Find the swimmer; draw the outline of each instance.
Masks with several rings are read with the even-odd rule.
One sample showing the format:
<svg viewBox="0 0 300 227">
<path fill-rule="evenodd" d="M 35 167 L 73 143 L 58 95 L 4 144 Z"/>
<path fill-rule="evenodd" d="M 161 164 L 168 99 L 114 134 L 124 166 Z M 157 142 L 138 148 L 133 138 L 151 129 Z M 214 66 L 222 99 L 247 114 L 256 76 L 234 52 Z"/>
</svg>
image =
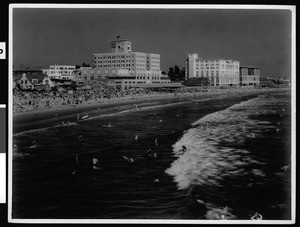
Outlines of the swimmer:
<svg viewBox="0 0 300 227">
<path fill-rule="evenodd" d="M 277 122 L 277 125 L 280 125 L 280 122 Z"/>
<path fill-rule="evenodd" d="M 14 152 L 18 152 L 18 148 L 16 144 L 14 144 L 13 149 Z"/>
<path fill-rule="evenodd" d="M 158 148 L 158 140 L 159 139 L 155 138 L 155 144 Z"/>
<path fill-rule="evenodd" d="M 257 212 L 251 217 L 251 220 L 262 220 L 263 218 L 263 216 Z"/>
<path fill-rule="evenodd" d="M 256 134 L 252 133 L 252 137 L 255 137 L 255 135 Z"/>
<path fill-rule="evenodd" d="M 98 159 L 97 158 L 93 158 L 92 161 L 93 165 L 93 169 L 99 169 L 98 165 L 99 165 Z"/>
<path fill-rule="evenodd" d="M 179 151 L 181 152 L 182 156 L 187 150 L 186 146 L 183 145 L 181 149 Z"/>
<path fill-rule="evenodd" d="M 275 130 L 278 132 L 281 130 L 278 128 Z"/>
<path fill-rule="evenodd" d="M 157 179 L 153 179 L 155 180 L 152 182 L 157 183 L 159 182 L 159 178 L 155 178 Z"/>
<path fill-rule="evenodd" d="M 135 141 L 138 141 L 138 135 L 135 136 Z"/>
<path fill-rule="evenodd" d="M 284 165 L 286 166 L 281 167 L 282 172 L 283 171 L 287 171 L 290 167 L 289 165 Z"/>
<path fill-rule="evenodd" d="M 86 115 L 81 118 L 83 120 L 89 117 L 87 113 Z"/>
<path fill-rule="evenodd" d="M 196 201 L 201 204 L 205 205 L 205 202 L 203 200 L 197 199 Z"/>
<path fill-rule="evenodd" d="M 134 163 L 134 159 L 133 158 L 129 158 L 125 156 L 123 156 L 124 159 L 131 163 Z"/>
<path fill-rule="evenodd" d="M 79 163 L 79 155 L 80 154 L 76 155 L 75 159 L 77 164 Z"/>
<path fill-rule="evenodd" d="M 33 140 L 32 144 L 34 144 L 28 148 L 36 148 L 37 146 L 36 140 Z"/>
<path fill-rule="evenodd" d="M 78 137 L 78 141 L 81 142 L 83 141 L 83 138 L 81 134 L 79 134 Z"/>
<path fill-rule="evenodd" d="M 159 123 L 162 123 L 164 121 L 161 119 L 160 118 Z"/>
<path fill-rule="evenodd" d="M 156 158 L 157 156 L 156 152 L 154 151 L 150 148 L 151 149 L 147 150 L 147 152 L 145 154 L 147 158 Z"/>
</svg>

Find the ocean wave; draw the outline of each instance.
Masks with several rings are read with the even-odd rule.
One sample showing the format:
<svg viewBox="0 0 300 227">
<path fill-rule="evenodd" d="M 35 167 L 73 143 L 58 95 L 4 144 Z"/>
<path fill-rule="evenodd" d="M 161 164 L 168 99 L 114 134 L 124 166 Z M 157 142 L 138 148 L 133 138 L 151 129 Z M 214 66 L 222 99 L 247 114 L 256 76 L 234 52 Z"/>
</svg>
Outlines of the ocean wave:
<svg viewBox="0 0 300 227">
<path fill-rule="evenodd" d="M 183 136 L 173 146 L 173 154 L 178 157 L 165 172 L 174 177 L 174 180 L 177 184 L 178 189 L 186 189 L 193 185 L 205 185 L 217 187 L 221 187 L 223 182 L 229 177 L 236 177 L 244 175 L 251 175 L 251 177 L 258 177 L 262 178 L 266 176 L 263 170 L 260 166 L 265 166 L 264 162 L 260 160 L 256 160 L 256 158 L 250 151 L 245 148 L 240 148 L 245 141 L 261 137 L 263 130 L 273 130 L 276 128 L 271 122 L 258 120 L 252 117 L 273 112 L 267 106 L 276 104 L 276 99 L 263 97 L 259 97 L 245 101 L 222 110 L 205 116 L 192 124 L 192 128 L 184 132 Z M 182 154 L 181 150 L 183 145 L 188 149 Z"/>
</svg>

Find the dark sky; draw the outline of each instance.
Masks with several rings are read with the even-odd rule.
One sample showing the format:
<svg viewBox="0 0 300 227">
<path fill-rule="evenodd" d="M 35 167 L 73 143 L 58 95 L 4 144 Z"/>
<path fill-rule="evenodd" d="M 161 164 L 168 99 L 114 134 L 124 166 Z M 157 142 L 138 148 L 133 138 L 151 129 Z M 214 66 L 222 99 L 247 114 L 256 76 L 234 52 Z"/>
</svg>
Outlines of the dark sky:
<svg viewBox="0 0 300 227">
<path fill-rule="evenodd" d="M 263 77 L 267 72 L 267 76 L 285 76 L 290 77 L 291 51 L 291 12 L 287 10 L 251 10 L 240 9 L 236 10 L 214 9 L 61 9 L 36 9 L 14 8 L 13 13 L 13 65 L 18 68 L 21 64 L 33 67 L 38 66 L 47 67 L 51 64 L 66 64 L 73 65 L 85 63 L 91 64 L 92 54 L 110 52 L 109 42 L 115 39 L 118 35 L 131 41 L 133 51 L 160 54 L 161 58 L 161 69 L 167 72 L 168 68 L 176 64 L 183 68 L 187 53 L 198 53 L 201 58 L 222 58 L 239 60 L 241 65 L 254 65 L 260 67 Z"/>
</svg>

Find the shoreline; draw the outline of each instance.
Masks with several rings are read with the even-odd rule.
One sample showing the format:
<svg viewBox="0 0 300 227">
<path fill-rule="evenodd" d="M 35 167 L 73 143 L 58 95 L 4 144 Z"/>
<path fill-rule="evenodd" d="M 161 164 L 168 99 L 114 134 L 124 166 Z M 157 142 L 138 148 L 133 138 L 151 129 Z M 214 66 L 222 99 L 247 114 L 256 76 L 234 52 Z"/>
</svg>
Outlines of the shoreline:
<svg viewBox="0 0 300 227">
<path fill-rule="evenodd" d="M 178 104 L 191 101 L 199 101 L 214 98 L 228 98 L 235 95 L 243 96 L 265 94 L 271 92 L 290 91 L 290 88 L 262 89 L 251 88 L 241 89 L 232 88 L 234 89 L 213 89 L 208 92 L 197 92 L 193 93 L 187 92 L 174 95 L 174 93 L 168 93 L 144 95 L 137 97 L 124 97 L 105 100 L 101 102 L 92 102 L 80 104 L 75 107 L 74 105 L 65 105 L 33 110 L 24 112 L 13 113 L 13 126 L 16 130 L 18 126 L 30 129 L 43 124 L 43 121 L 52 121 L 60 122 L 68 117 L 79 114 L 81 115 L 96 111 L 99 117 L 103 116 L 104 117 L 113 114 L 129 111 L 148 108 L 152 106 L 164 106 L 170 104 Z M 23 129 L 19 132 L 25 131 Z"/>
</svg>

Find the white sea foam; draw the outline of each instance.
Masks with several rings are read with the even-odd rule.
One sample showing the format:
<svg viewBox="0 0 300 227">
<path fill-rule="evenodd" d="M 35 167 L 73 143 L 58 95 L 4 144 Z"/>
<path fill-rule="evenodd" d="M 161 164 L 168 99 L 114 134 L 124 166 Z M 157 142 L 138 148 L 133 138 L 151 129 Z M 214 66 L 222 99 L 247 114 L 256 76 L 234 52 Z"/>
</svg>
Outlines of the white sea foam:
<svg viewBox="0 0 300 227">
<path fill-rule="evenodd" d="M 166 171 L 167 174 L 172 175 L 179 189 L 186 189 L 191 185 L 201 185 L 220 186 L 220 182 L 228 176 L 237 176 L 247 174 L 251 174 L 256 177 L 264 177 L 265 175 L 262 169 L 245 170 L 251 164 L 264 165 L 264 162 L 255 159 L 248 150 L 235 148 L 236 145 L 243 144 L 246 139 L 254 139 L 261 136 L 262 129 L 267 130 L 274 130 L 275 126 L 272 126 L 270 122 L 255 120 L 249 117 L 255 115 L 265 114 L 272 111 L 265 107 L 277 101 L 263 97 L 258 97 L 232 106 L 228 108 L 205 116 L 192 124 L 192 128 L 184 132 L 183 137 L 173 145 L 173 149 L 174 155 L 178 157 Z M 180 150 L 183 145 L 189 149 L 182 155 Z"/>
</svg>

